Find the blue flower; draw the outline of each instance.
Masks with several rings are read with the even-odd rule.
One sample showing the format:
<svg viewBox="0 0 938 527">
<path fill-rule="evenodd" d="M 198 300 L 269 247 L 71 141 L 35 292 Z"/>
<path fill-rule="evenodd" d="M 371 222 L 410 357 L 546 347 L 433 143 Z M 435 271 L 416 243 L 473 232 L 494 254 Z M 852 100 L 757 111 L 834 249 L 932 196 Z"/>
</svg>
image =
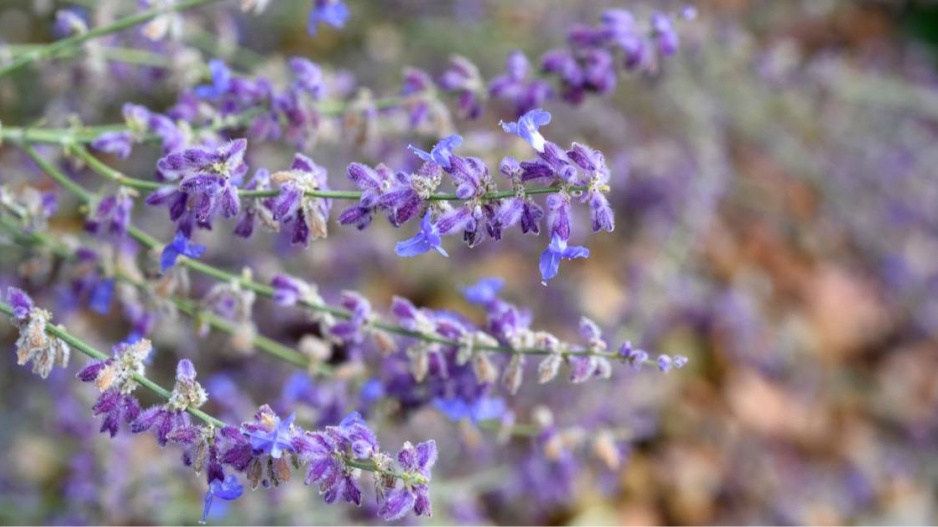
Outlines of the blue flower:
<svg viewBox="0 0 938 527">
<path fill-rule="evenodd" d="M 174 266 L 179 256 L 184 256 L 192 258 L 198 258 L 206 251 L 206 246 L 201 244 L 193 243 L 181 232 L 177 232 L 173 242 L 167 245 L 164 249 L 161 256 L 161 271 L 165 273 L 170 268 Z"/>
<path fill-rule="evenodd" d="M 500 419 L 504 415 L 507 410 L 504 400 L 499 398 L 484 397 L 472 402 L 469 402 L 459 397 L 441 398 L 437 397 L 434 401 L 434 405 L 437 409 L 451 420 L 457 422 L 468 419 L 474 422 L 485 421 Z"/>
<path fill-rule="evenodd" d="M 539 108 L 527 112 L 515 122 L 508 123 L 499 122 L 504 131 L 518 136 L 526 141 L 538 152 L 543 152 L 545 147 L 546 140 L 538 130 L 539 127 L 547 125 L 551 119 L 551 114 Z"/>
<path fill-rule="evenodd" d="M 541 257 L 539 266 L 542 277 L 542 283 L 545 285 L 551 279 L 557 275 L 560 263 L 562 259 L 586 258 L 589 256 L 589 250 L 584 247 L 568 247 L 566 241 L 561 238 L 558 234 L 554 234 L 550 244 L 544 252 Z"/>
<path fill-rule="evenodd" d="M 210 484 L 204 499 L 204 506 L 202 519 L 200 523 L 205 524 L 213 502 L 215 497 L 228 501 L 234 500 L 240 497 L 243 492 L 243 487 L 234 475 L 228 475 L 223 481 L 218 479 L 213 480 Z"/>
<path fill-rule="evenodd" d="M 348 18 L 349 14 L 348 8 L 342 0 L 315 0 L 314 5 L 309 14 L 308 23 L 308 34 L 316 35 L 319 23 L 325 23 L 339 29 L 343 28 Z"/>
<path fill-rule="evenodd" d="M 407 240 L 400 242 L 396 245 L 395 252 L 398 256 L 405 257 L 413 257 L 427 252 L 431 250 L 435 250 L 444 256 L 448 257 L 448 253 L 441 247 L 441 239 L 438 227 L 431 222 L 429 211 L 427 212 L 421 222 L 420 231 L 413 237 Z"/>
<path fill-rule="evenodd" d="M 200 85 L 195 88 L 195 92 L 198 97 L 205 99 L 215 99 L 219 98 L 227 93 L 231 86 L 232 75 L 230 70 L 222 60 L 216 59 L 209 62 L 209 68 L 212 79 L 212 84 L 208 85 Z"/>
<path fill-rule="evenodd" d="M 498 299 L 498 294 L 505 284 L 503 279 L 491 277 L 481 279 L 475 284 L 462 289 L 463 296 L 470 303 L 478 305 L 487 305 Z"/>
<path fill-rule="evenodd" d="M 463 141 L 462 137 L 458 135 L 451 135 L 440 140 L 432 149 L 429 153 L 410 145 L 407 148 L 424 161 L 433 162 L 445 169 L 450 169 L 451 165 L 452 151 L 461 145 Z"/>
<path fill-rule="evenodd" d="M 111 300 L 113 296 L 115 281 L 114 279 L 104 279 L 98 281 L 91 293 L 89 301 L 89 307 L 97 313 L 104 315 L 109 313 Z"/>
<path fill-rule="evenodd" d="M 284 450 L 292 451 L 293 447 L 291 443 L 291 439 L 292 433 L 291 428 L 296 416 L 295 411 L 287 419 L 282 421 L 278 416 L 273 416 L 273 429 L 269 431 L 249 431 L 246 433 L 250 439 L 251 445 L 254 450 L 270 454 L 271 458 L 278 459 L 281 457 Z"/>
</svg>

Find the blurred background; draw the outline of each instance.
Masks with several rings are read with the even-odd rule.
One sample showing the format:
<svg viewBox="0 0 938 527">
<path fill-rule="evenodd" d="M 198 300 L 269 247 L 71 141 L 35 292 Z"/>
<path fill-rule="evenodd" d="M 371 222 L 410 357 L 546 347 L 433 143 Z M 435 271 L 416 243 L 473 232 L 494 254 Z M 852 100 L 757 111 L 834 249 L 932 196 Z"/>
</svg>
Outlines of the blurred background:
<svg viewBox="0 0 938 527">
<path fill-rule="evenodd" d="M 364 233 L 332 224 L 329 238 L 300 251 L 267 233 L 247 241 L 232 238 L 227 225 L 204 237 L 209 262 L 233 271 L 249 265 L 259 277 L 280 269 L 316 282 L 333 301 L 342 289 L 359 289 L 382 311 L 394 294 L 483 321 L 460 297 L 460 289 L 487 275 L 505 279 L 504 297 L 532 311 L 536 326 L 574 339 L 579 314 L 595 319 L 614 343 L 629 339 L 652 351 L 689 356 L 689 366 L 669 374 L 616 370 L 612 379 L 579 385 L 526 383 L 517 396 L 500 394 L 522 422 L 531 422 L 539 405 L 550 407 L 557 427 L 584 430 L 588 438 L 572 457 L 552 461 L 530 437 L 499 444 L 493 432 L 450 421 L 430 406 L 407 409 L 377 404 L 372 421 L 384 446 L 436 438 L 442 456 L 434 472 L 434 517 L 420 524 L 938 524 L 938 75 L 938 4 L 925 1 L 701 0 L 697 20 L 680 26 L 682 50 L 656 73 L 623 77 L 613 95 L 591 98 L 578 108 L 552 101 L 553 122 L 544 132 L 559 144 L 582 141 L 604 152 L 610 168 L 616 232 L 585 236 L 590 219 L 581 206 L 573 241 L 592 249 L 587 261 L 566 262 L 549 288 L 541 286 L 536 262 L 546 240 L 515 233 L 470 250 L 449 239 L 450 259 L 427 257 L 404 261 L 393 256 L 393 245 L 408 235 L 380 221 Z M 200 75 L 199 63 L 223 55 L 239 71 L 281 75 L 283 56 L 304 55 L 335 73 L 336 93 L 366 87 L 377 96 L 399 92 L 403 65 L 439 73 L 453 53 L 472 59 L 487 80 L 503 71 L 506 54 L 518 48 L 533 58 L 564 43 L 570 25 L 594 22 L 606 7 L 625 7 L 640 15 L 686 5 L 667 1 L 451 0 L 349 1 L 352 16 L 345 30 L 306 35 L 307 2 L 274 2 L 262 17 L 245 17 L 232 9 L 210 8 L 187 16 L 188 32 L 175 69 L 163 73 L 129 68 L 122 77 L 94 75 L 79 63 L 62 61 L 0 83 L 0 120 L 9 125 L 66 126 L 72 114 L 91 124 L 118 122 L 124 100 L 162 109 Z M 200 515 L 204 483 L 148 437 L 102 437 L 89 409 L 94 393 L 60 370 L 45 383 L 15 365 L 14 353 L 6 353 L 0 371 L 0 523 L 190 523 Z M 153 339 L 159 352 L 150 371 L 168 380 L 177 357 L 192 357 L 213 398 L 209 411 L 243 417 L 265 401 L 314 422 L 327 412 L 359 407 L 358 387 L 293 379 L 293 371 L 264 357 L 240 358 L 223 334 L 198 338 L 190 320 L 162 321 Z M 460 153 L 478 155 L 493 165 L 504 155 L 527 155 L 496 127 L 511 111 L 492 103 L 478 121 L 453 120 L 438 129 L 411 131 L 390 121 L 371 139 L 329 129 L 305 152 L 330 170 L 332 188 L 350 188 L 343 169 L 351 161 L 407 166 L 406 144 L 430 145 L 445 131 L 458 130 L 467 140 Z M 68 285 L 41 254 L 4 246 L 0 255 L 0 280 L 26 286 L 56 310 L 57 319 L 104 350 L 127 333 L 119 312 L 104 316 L 69 308 Z M 373 509 L 324 505 L 314 490 L 294 481 L 279 490 L 252 493 L 216 512 L 213 523 L 374 523 Z M 65 2 L 8 0 L 0 5 L 0 36 L 8 43 L 50 41 L 53 12 Z M 311 329 L 305 317 L 259 301 L 254 317 L 261 331 L 293 344 Z M 611 470 L 588 440 L 596 422 L 623 433 L 621 466 Z M 287 144 L 252 147 L 251 166 L 285 167 L 294 152 Z M 172 233 L 164 212 L 136 208 L 137 222 L 165 241 Z M 0 182 L 26 178 L 18 150 L 0 148 Z M 148 178 L 159 152 L 151 148 L 118 165 L 128 173 Z M 79 232 L 77 206 L 62 195 L 57 230 Z M 13 329 L 3 322 L 0 331 L 6 349 L 12 349 Z"/>
</svg>

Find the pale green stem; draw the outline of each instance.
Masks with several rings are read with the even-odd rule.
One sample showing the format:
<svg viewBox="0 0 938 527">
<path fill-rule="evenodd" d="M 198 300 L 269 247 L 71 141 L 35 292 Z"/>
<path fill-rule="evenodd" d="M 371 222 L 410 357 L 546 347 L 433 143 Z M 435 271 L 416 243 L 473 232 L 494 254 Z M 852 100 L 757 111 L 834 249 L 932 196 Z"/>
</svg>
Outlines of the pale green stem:
<svg viewBox="0 0 938 527">
<path fill-rule="evenodd" d="M 162 15 L 186 10 L 218 2 L 221 0 L 180 0 L 178 2 L 137 13 L 117 20 L 111 23 L 58 41 L 44 46 L 21 56 L 0 69 L 0 78 L 10 73 L 35 62 L 55 57 L 88 41 L 122 31 L 122 30 L 142 24 Z"/>
</svg>

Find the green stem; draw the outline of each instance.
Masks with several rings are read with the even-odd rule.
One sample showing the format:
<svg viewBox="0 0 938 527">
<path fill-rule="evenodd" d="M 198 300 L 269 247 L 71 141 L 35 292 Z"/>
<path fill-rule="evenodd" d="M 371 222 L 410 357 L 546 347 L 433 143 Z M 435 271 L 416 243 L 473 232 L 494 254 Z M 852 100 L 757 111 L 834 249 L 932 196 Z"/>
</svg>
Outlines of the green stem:
<svg viewBox="0 0 938 527">
<path fill-rule="evenodd" d="M 111 61 L 143 66 L 169 69 L 174 66 L 174 60 L 164 55 L 141 49 L 122 47 L 101 47 L 101 53 L 104 58 Z M 43 45 L 31 44 L 22 44 L 18 45 L 9 45 L 4 48 L 10 51 L 13 56 L 23 56 L 34 52 L 44 47 Z M 81 54 L 81 50 L 75 49 L 62 52 L 59 56 L 69 56 Z M 209 74 L 208 68 L 200 67 L 204 74 Z"/>
<path fill-rule="evenodd" d="M 14 60 L 7 65 L 0 68 L 0 78 L 34 62 L 51 58 L 93 39 L 119 32 L 123 30 L 149 21 L 161 15 L 186 10 L 220 1 L 221 0 L 180 0 L 179 2 L 141 12 L 122 18 L 111 23 L 88 31 L 41 47 Z"/>
<path fill-rule="evenodd" d="M 235 324 L 211 312 L 200 309 L 197 303 L 176 296 L 172 296 L 167 299 L 180 311 L 195 320 L 202 320 L 215 330 L 230 334 L 234 334 L 239 330 Z M 293 366 L 309 370 L 311 364 L 309 358 L 295 350 L 263 335 L 255 335 L 252 340 L 253 345 L 258 349 Z M 6 227 L 19 243 L 27 243 L 48 247 L 65 260 L 74 260 L 75 254 L 73 250 L 65 246 L 53 237 L 41 232 L 23 233 L 7 221 L 5 217 L 0 216 L 0 226 Z M 113 278 L 132 285 L 141 290 L 145 290 L 145 284 L 118 272 Z M 333 369 L 325 364 L 314 364 L 314 371 L 320 375 L 327 376 L 333 374 Z"/>
<path fill-rule="evenodd" d="M 119 185 L 140 190 L 156 190 L 167 185 L 162 183 L 134 178 L 125 175 L 102 162 L 85 148 L 75 145 L 67 150 L 82 159 L 90 168 L 101 176 Z M 363 196 L 361 191 L 318 190 L 305 192 L 305 196 L 358 201 Z M 527 187 L 520 192 L 526 195 L 535 195 L 555 193 L 564 190 L 572 192 L 589 190 L 587 185 L 562 188 L 564 187 Z M 239 197 L 254 198 L 274 197 L 280 194 L 280 190 L 238 190 Z M 511 190 L 489 192 L 482 195 L 480 199 L 484 201 L 510 198 L 518 195 L 519 191 Z M 453 193 L 436 193 L 429 197 L 429 201 L 466 201 Z"/>
<path fill-rule="evenodd" d="M 48 143 L 62 145 L 87 144 L 93 142 L 102 134 L 108 132 L 120 132 L 129 130 L 126 124 L 111 124 L 76 128 L 60 128 L 0 127 L 0 138 L 20 143 L 30 142 L 35 143 Z M 266 111 L 265 107 L 255 107 L 237 114 L 221 117 L 211 124 L 192 130 L 196 136 L 204 133 L 236 128 L 249 124 L 252 119 Z M 348 112 L 350 104 L 345 101 L 332 99 L 317 101 L 316 108 L 323 117 L 341 117 Z M 408 97 L 391 96 L 373 100 L 372 105 L 378 110 L 396 107 L 409 102 L 420 100 L 422 94 Z M 161 139 L 157 135 L 149 133 L 138 139 L 144 142 L 153 142 Z"/>
</svg>

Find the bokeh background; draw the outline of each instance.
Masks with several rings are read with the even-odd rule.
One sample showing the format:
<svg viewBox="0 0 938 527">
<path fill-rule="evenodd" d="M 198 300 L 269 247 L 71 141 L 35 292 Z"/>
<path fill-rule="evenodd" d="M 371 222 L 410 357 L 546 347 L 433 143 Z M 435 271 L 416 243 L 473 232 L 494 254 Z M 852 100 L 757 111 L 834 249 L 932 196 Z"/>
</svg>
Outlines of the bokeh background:
<svg viewBox="0 0 938 527">
<path fill-rule="evenodd" d="M 548 137 L 562 144 L 580 140 L 605 152 L 611 170 L 616 232 L 582 238 L 593 252 L 590 260 L 564 263 L 560 277 L 543 288 L 535 266 L 545 240 L 512 233 L 504 242 L 467 249 L 448 242 L 453 257 L 402 261 L 392 255 L 401 234 L 380 221 L 365 234 L 333 225 L 330 237 L 305 251 L 288 248 L 276 235 L 236 241 L 223 228 L 206 239 L 209 261 L 230 270 L 250 265 L 261 277 L 280 269 L 314 281 L 333 300 L 345 287 L 360 290 L 382 309 L 395 294 L 482 320 L 459 296 L 459 289 L 486 275 L 506 279 L 505 297 L 532 310 L 536 325 L 573 338 L 580 313 L 597 321 L 613 341 L 629 339 L 657 352 L 687 355 L 690 365 L 671 374 L 619 372 L 611 380 L 578 385 L 526 383 L 517 396 L 503 396 L 524 422 L 543 404 L 560 427 L 603 421 L 628 432 L 623 465 L 611 471 L 584 447 L 573 462 L 559 467 L 525 437 L 499 445 L 493 433 L 450 422 L 430 407 L 406 412 L 392 406 L 376 409 L 374 425 L 385 446 L 435 437 L 442 454 L 434 474 L 434 517 L 421 524 L 938 524 L 938 265 L 938 6 L 930 2 L 805 0 L 701 0 L 697 21 L 681 26 L 682 51 L 656 74 L 623 77 L 615 93 L 573 108 L 555 101 Z M 349 27 L 310 38 L 305 31 L 306 2 L 276 1 L 262 17 L 244 17 L 228 9 L 204 9 L 193 15 L 184 46 L 192 65 L 221 54 L 241 72 L 280 72 L 284 55 L 305 55 L 338 74 L 336 90 L 365 86 L 378 95 L 398 92 L 403 65 L 440 71 L 452 53 L 470 57 L 488 79 L 500 73 L 507 53 L 520 48 L 533 57 L 562 44 L 572 23 L 592 23 L 606 7 L 626 7 L 640 14 L 685 5 L 677 2 L 520 0 L 352 0 Z M 0 523 L 190 523 L 200 515 L 204 482 L 178 463 L 178 450 L 160 450 L 151 437 L 101 437 L 89 409 L 94 393 L 60 370 L 46 383 L 17 366 L 12 351 L 0 363 Z M 328 408 L 357 406 L 355 389 L 328 383 L 284 389 L 294 372 L 266 358 L 237 356 L 224 336 L 197 337 L 190 320 L 163 321 L 154 339 L 159 352 L 150 371 L 167 380 L 179 356 L 193 357 L 213 396 L 210 411 L 241 416 L 263 402 L 299 411 L 301 420 L 315 420 Z M 101 77 L 64 62 L 0 84 L 0 121 L 65 126 L 73 113 L 90 123 L 118 122 L 124 100 L 164 108 L 201 70 L 182 61 L 170 72 Z M 212 523 L 359 523 L 376 521 L 372 509 L 324 505 L 314 490 L 295 482 L 275 491 L 250 493 L 217 513 Z M 6 246 L 0 251 L 0 280 L 29 287 L 44 302 L 62 302 L 57 319 L 105 350 L 127 332 L 118 312 L 106 317 L 67 307 L 65 287 L 42 256 Z M 343 168 L 351 161 L 407 164 L 405 144 L 429 144 L 445 130 L 405 130 L 391 121 L 375 140 L 361 142 L 337 130 L 306 152 L 329 169 L 334 188 L 347 188 Z M 65 2 L 8 0 L 0 3 L 0 34 L 7 43 L 49 41 L 53 11 Z M 493 104 L 478 121 L 451 123 L 467 139 L 463 151 L 493 162 L 521 147 L 501 137 L 496 122 L 511 115 Z M 293 343 L 311 328 L 302 316 L 259 303 L 255 317 L 261 330 Z M 15 147 L 1 147 L 0 182 L 27 177 Z M 282 144 L 252 150 L 252 165 L 285 165 L 292 151 Z M 164 213 L 137 209 L 139 224 L 166 240 L 172 232 Z M 158 152 L 144 150 L 119 166 L 131 174 L 149 175 Z M 57 230 L 78 232 L 77 209 L 64 195 Z M 0 333 L 5 348 L 12 350 L 13 328 L 3 322 Z"/>
</svg>

